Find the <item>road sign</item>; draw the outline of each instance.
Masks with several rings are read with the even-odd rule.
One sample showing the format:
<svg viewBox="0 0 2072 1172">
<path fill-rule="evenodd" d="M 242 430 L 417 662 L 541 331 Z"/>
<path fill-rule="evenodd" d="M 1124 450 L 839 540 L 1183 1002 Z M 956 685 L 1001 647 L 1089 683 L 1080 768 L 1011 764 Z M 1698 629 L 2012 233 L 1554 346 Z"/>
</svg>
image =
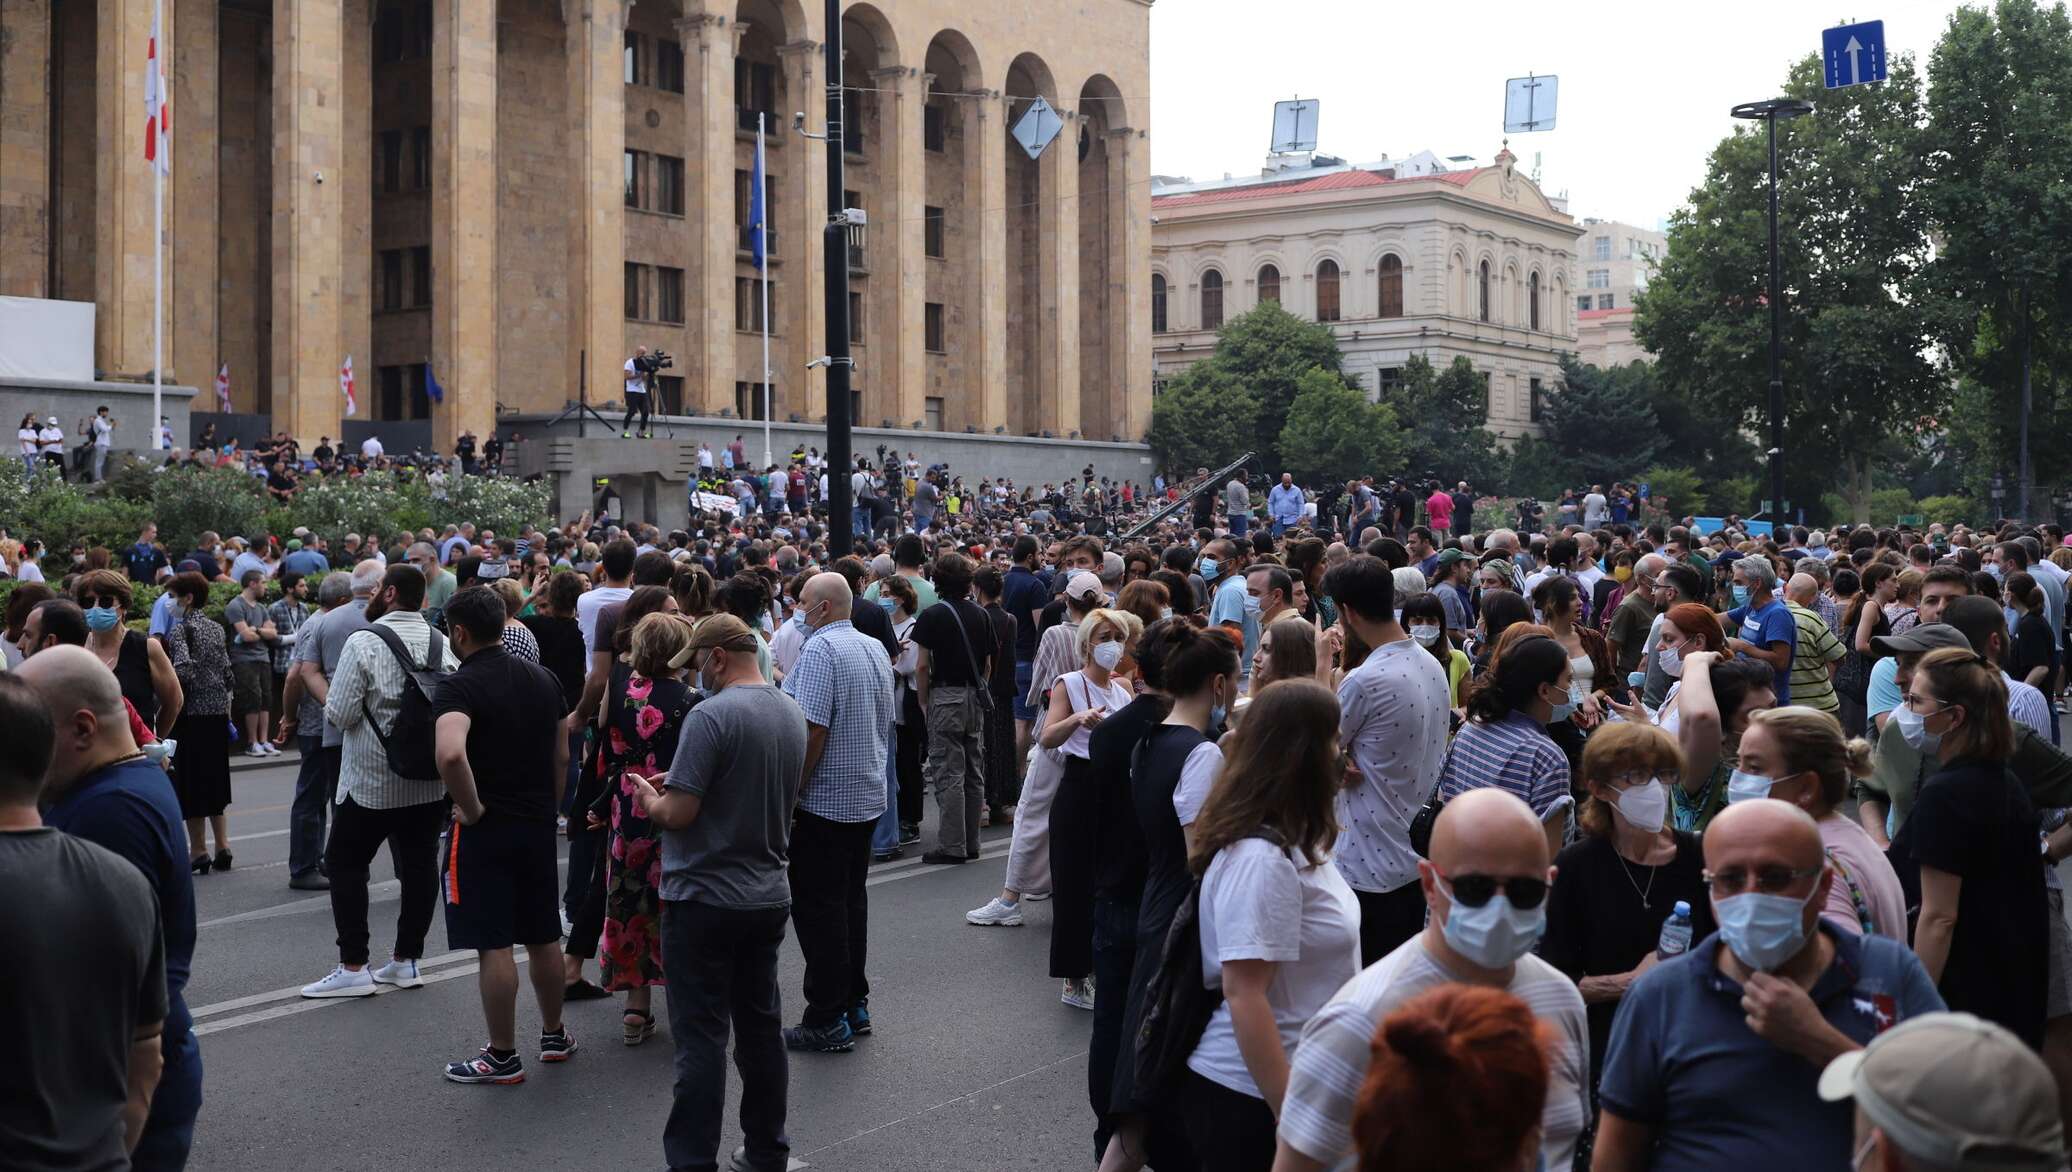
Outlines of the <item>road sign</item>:
<svg viewBox="0 0 2072 1172">
<path fill-rule="evenodd" d="M 1039 95 L 1033 101 L 1023 116 L 1013 127 L 1012 134 L 1031 159 L 1037 159 L 1061 131 L 1063 124 L 1059 114 Z"/>
<path fill-rule="evenodd" d="M 1292 154 L 1316 151 L 1320 103 L 1315 99 L 1297 99 L 1275 102 L 1273 137 L 1269 153 L 1278 154 Z"/>
<path fill-rule="evenodd" d="M 1882 21 L 1869 21 L 1824 30 L 1822 35 L 1825 88 L 1830 89 L 1883 81 L 1887 78 L 1885 34 Z"/>
<path fill-rule="evenodd" d="M 1558 77 L 1553 75 L 1530 75 L 1522 78 L 1507 79 L 1504 126 L 1505 134 L 1555 130 L 1555 118 L 1558 93 Z"/>
</svg>

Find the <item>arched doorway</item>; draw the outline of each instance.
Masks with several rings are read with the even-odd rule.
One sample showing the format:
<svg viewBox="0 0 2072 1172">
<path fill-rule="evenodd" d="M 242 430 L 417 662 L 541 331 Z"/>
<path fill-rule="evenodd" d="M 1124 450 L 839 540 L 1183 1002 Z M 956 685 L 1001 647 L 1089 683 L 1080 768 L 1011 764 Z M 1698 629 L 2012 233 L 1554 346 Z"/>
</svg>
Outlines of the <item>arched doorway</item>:
<svg viewBox="0 0 2072 1172">
<path fill-rule="evenodd" d="M 1123 228 L 1128 215 L 1126 169 L 1113 132 L 1130 124 L 1118 87 L 1105 75 L 1094 75 L 1084 85 L 1079 93 L 1078 175 L 1079 429 L 1088 439 L 1121 439 L 1123 400 L 1126 391 L 1127 317 L 1115 302 L 1126 282 L 1128 238 Z"/>
<path fill-rule="evenodd" d="M 984 82 L 974 47 L 960 32 L 945 29 L 931 39 L 924 57 L 924 72 L 929 78 L 921 128 L 923 140 L 923 334 L 924 404 L 934 404 L 946 430 L 980 427 L 1005 420 L 1003 391 L 986 372 L 983 298 L 978 296 L 985 232 L 984 209 L 984 170 L 979 151 L 985 131 L 981 120 Z"/>
</svg>

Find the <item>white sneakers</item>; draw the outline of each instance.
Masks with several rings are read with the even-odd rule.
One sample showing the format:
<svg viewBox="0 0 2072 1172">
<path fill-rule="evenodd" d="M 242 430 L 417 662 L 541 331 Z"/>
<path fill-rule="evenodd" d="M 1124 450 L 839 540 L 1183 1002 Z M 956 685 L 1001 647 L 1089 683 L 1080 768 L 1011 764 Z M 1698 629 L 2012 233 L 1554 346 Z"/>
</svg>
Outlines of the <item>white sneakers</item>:
<svg viewBox="0 0 2072 1172">
<path fill-rule="evenodd" d="M 373 982 L 380 984 L 394 985 L 400 988 L 413 988 L 422 987 L 425 983 L 419 974 L 416 959 L 393 959 L 371 973 Z"/>
<path fill-rule="evenodd" d="M 984 907 L 966 913 L 967 923 L 980 926 L 1022 926 L 1023 917 L 1019 903 L 1006 901 L 996 896 Z"/>
<path fill-rule="evenodd" d="M 1094 979 L 1090 976 L 1080 980 L 1064 979 L 1062 983 L 1061 1002 L 1067 1006 L 1090 1011 L 1095 1008 L 1095 990 Z"/>
<path fill-rule="evenodd" d="M 262 749 L 262 743 L 251 743 L 244 751 L 243 755 L 249 758 L 264 758 L 269 755 L 263 747 Z"/>
<path fill-rule="evenodd" d="M 301 996 L 309 999 L 370 996 L 376 993 L 374 974 L 364 967 L 357 971 L 338 965 L 327 976 L 302 988 Z M 415 976 L 413 963 L 411 975 Z"/>
</svg>

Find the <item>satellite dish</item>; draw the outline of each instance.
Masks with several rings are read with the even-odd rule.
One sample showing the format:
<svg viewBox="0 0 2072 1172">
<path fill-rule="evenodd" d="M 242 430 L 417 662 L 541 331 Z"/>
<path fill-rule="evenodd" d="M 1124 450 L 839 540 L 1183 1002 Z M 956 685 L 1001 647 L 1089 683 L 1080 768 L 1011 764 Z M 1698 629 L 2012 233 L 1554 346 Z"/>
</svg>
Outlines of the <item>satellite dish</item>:
<svg viewBox="0 0 2072 1172">
<path fill-rule="evenodd" d="M 1507 79 L 1504 121 L 1504 131 L 1508 134 L 1554 130 L 1558 92 L 1558 77 L 1554 75 L 1528 75 L 1527 77 Z"/>
<path fill-rule="evenodd" d="M 1275 103 L 1273 134 L 1270 154 L 1295 154 L 1315 151 L 1317 146 L 1317 126 L 1320 102 L 1315 99 L 1295 99 Z"/>
</svg>

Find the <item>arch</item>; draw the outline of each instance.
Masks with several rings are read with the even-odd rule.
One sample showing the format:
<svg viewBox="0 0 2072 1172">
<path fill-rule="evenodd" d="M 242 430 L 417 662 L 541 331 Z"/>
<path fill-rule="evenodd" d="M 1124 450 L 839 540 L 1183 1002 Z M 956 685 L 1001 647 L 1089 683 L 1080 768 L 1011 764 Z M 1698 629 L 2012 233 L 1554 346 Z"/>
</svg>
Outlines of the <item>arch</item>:
<svg viewBox="0 0 2072 1172">
<path fill-rule="evenodd" d="M 1542 294 L 1541 272 L 1535 267 L 1529 273 L 1526 285 L 1526 292 L 1528 304 L 1528 319 L 1526 323 L 1531 330 L 1537 332 L 1541 330 L 1543 322 L 1541 300 Z"/>
<path fill-rule="evenodd" d="M 1270 261 L 1262 264 L 1258 270 L 1256 280 L 1256 300 L 1260 303 L 1271 301 L 1277 303 L 1281 302 L 1281 273 L 1277 265 Z"/>
<path fill-rule="evenodd" d="M 1224 278 L 1220 270 L 1212 267 L 1201 273 L 1199 289 L 1199 328 L 1205 331 L 1220 330 L 1224 321 Z"/>
<path fill-rule="evenodd" d="M 1059 106 L 1060 100 L 1054 74 L 1042 56 L 1034 52 L 1025 51 L 1015 56 L 1008 66 L 1006 91 L 1011 103 L 1009 125 L 1019 118 L 1031 98 L 1040 95 L 1054 106 Z"/>
<path fill-rule="evenodd" d="M 1106 74 L 1095 73 L 1088 76 L 1077 91 L 1077 112 L 1091 120 L 1097 120 L 1110 129 L 1130 127 L 1127 105 L 1118 85 Z"/>
<path fill-rule="evenodd" d="M 1385 318 L 1400 317 L 1404 315 L 1403 293 L 1403 265 L 1401 257 L 1394 252 L 1383 254 L 1377 263 L 1377 278 L 1378 300 L 1377 317 Z"/>
<path fill-rule="evenodd" d="M 980 90 L 985 84 L 980 58 L 969 39 L 957 29 L 944 28 L 935 33 L 928 42 L 923 61 L 924 70 L 935 78 L 930 87 L 931 93 L 948 94 Z"/>
<path fill-rule="evenodd" d="M 1151 309 L 1152 331 L 1155 335 L 1168 332 L 1168 286 L 1165 274 L 1154 272 L 1151 279 Z"/>
<path fill-rule="evenodd" d="M 1514 324 L 1524 320 L 1524 308 L 1521 301 L 1523 287 L 1518 275 L 1518 266 L 1515 259 L 1507 257 L 1502 264 L 1500 283 L 1497 290 L 1502 321 Z"/>
<path fill-rule="evenodd" d="M 1334 322 L 1341 319 L 1341 268 L 1333 258 L 1325 257 L 1318 262 L 1315 272 L 1316 317 L 1319 322 Z"/>
<path fill-rule="evenodd" d="M 1490 322 L 1492 318 L 1492 280 L 1490 263 L 1486 258 L 1478 263 L 1476 293 L 1476 309 L 1479 320 L 1483 322 Z"/>
<path fill-rule="evenodd" d="M 1009 133 L 993 148 L 1003 152 L 1005 175 L 1005 388 L 1009 431 L 1032 436 L 1049 430 L 1061 435 L 1065 408 L 1057 391 L 1078 375 L 1059 369 L 1058 331 L 1064 328 L 1063 315 L 1072 311 L 1056 300 L 1064 269 L 1060 261 L 1062 241 L 1051 228 L 1060 222 L 1056 188 L 1064 172 L 1052 169 L 1072 165 L 1073 123 L 1068 116 L 1061 140 L 1033 161 Z M 1012 58 L 1001 85 L 1007 97 L 1004 126 L 1013 127 L 1038 95 L 1054 107 L 1061 107 L 1052 70 L 1041 56 L 1026 51 Z"/>
<path fill-rule="evenodd" d="M 894 26 L 878 7 L 870 3 L 859 2 L 847 6 L 842 14 L 845 53 L 849 52 L 852 42 L 851 29 L 860 30 L 869 37 L 875 56 L 869 67 L 882 68 L 897 64 L 903 60 Z"/>
<path fill-rule="evenodd" d="M 735 20 L 766 30 L 777 45 L 781 45 L 806 38 L 810 29 L 802 0 L 739 0 L 736 10 Z"/>
<path fill-rule="evenodd" d="M 952 432 L 973 426 L 986 431 L 1007 422 L 1004 384 L 980 385 L 984 338 L 977 309 L 965 305 L 967 291 L 979 285 L 983 230 L 981 209 L 987 160 L 980 159 L 977 119 L 984 104 L 980 98 L 960 96 L 980 92 L 985 84 L 976 51 L 963 33 L 946 27 L 925 41 L 920 60 L 926 73 L 921 126 L 911 132 L 921 134 L 922 209 L 903 210 L 901 216 L 934 216 L 932 239 L 924 232 L 924 327 L 928 304 L 941 306 L 942 332 L 936 348 L 923 347 L 923 396 L 943 401 L 942 427 Z M 890 314 L 880 312 L 876 319 L 889 323 Z M 905 145 L 888 144 L 895 152 Z"/>
</svg>

